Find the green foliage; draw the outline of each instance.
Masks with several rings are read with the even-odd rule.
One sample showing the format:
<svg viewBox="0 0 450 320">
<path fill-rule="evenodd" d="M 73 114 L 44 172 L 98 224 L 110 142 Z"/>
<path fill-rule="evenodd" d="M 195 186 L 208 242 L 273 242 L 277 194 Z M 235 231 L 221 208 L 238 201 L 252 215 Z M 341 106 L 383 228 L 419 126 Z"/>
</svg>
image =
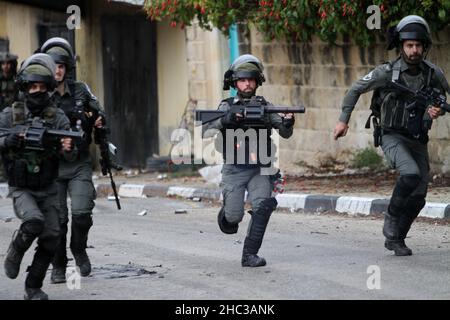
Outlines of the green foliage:
<svg viewBox="0 0 450 320">
<path fill-rule="evenodd" d="M 218 28 L 227 34 L 230 25 L 234 23 L 246 23 L 254 25 L 268 40 L 277 39 L 284 39 L 290 41 L 308 41 L 313 36 L 317 36 L 330 43 L 335 43 L 339 35 L 347 37 L 360 45 L 367 46 L 374 42 L 377 36 L 383 36 L 388 28 L 397 24 L 402 17 L 412 14 L 416 14 L 425 18 L 433 31 L 441 30 L 450 23 L 450 0 L 367 0 L 359 1 L 337 0 L 194 0 L 145 0 L 144 9 L 151 20 L 159 21 L 164 18 L 168 18 L 172 27 L 190 25 L 193 20 L 197 18 L 202 28 L 210 30 L 213 26 Z M 366 11 L 370 5 L 378 5 L 381 13 L 381 30 L 369 30 L 366 25 L 367 19 L 371 16 Z"/>
<path fill-rule="evenodd" d="M 377 169 L 381 169 L 384 167 L 383 162 L 383 158 L 378 154 L 374 148 L 368 147 L 367 148 L 359 150 L 355 153 L 352 160 L 351 161 L 351 166 L 355 168 L 363 168 L 367 167 L 373 170 Z"/>
</svg>

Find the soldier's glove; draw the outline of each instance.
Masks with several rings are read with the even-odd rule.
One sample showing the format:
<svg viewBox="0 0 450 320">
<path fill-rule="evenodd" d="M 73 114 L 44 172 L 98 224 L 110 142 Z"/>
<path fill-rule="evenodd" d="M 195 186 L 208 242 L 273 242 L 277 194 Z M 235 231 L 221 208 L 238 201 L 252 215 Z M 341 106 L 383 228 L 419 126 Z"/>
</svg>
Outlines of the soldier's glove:
<svg viewBox="0 0 450 320">
<path fill-rule="evenodd" d="M 5 146 L 8 148 L 15 148 L 13 147 L 19 148 L 21 145 L 21 140 L 18 135 L 17 133 L 10 133 L 5 139 Z"/>
<path fill-rule="evenodd" d="M 285 128 L 290 128 L 294 125 L 295 121 L 295 118 L 293 117 L 289 118 L 283 117 L 282 122 L 283 126 L 287 127 Z"/>
<path fill-rule="evenodd" d="M 229 126 L 236 126 L 238 125 L 238 121 L 235 113 L 229 112 L 225 115 L 225 116 L 221 118 L 221 120 L 222 126 L 226 127 Z"/>
</svg>

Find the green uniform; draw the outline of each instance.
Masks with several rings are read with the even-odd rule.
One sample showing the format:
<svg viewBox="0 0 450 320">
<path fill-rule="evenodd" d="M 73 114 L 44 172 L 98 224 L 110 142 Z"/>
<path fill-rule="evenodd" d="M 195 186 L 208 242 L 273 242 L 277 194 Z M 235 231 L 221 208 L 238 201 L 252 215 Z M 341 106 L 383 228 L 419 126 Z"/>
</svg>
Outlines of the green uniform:
<svg viewBox="0 0 450 320">
<path fill-rule="evenodd" d="M 61 155 L 58 148 L 43 151 L 11 150 L 5 146 L 5 137 L 1 137 L 0 142 L 0 147 L 8 178 L 9 194 L 12 198 L 15 213 L 22 222 L 20 229 L 22 237 L 27 240 L 21 242 L 30 247 L 34 238 L 38 237 L 38 245 L 34 259 L 29 271 L 26 283 L 27 287 L 34 288 L 40 288 L 49 264 L 54 254 L 59 241 L 60 220 L 56 182 L 59 159 Z M 27 123 L 34 118 L 23 103 L 17 102 L 11 107 L 6 107 L 0 115 L 0 128 L 9 128 Z M 40 118 L 46 121 L 50 129 L 68 130 L 70 126 L 69 121 L 62 111 L 50 104 L 42 111 Z M 68 160 L 73 158 L 73 152 L 64 152 L 63 157 Z M 29 248 L 17 248 L 24 251 Z"/>
<path fill-rule="evenodd" d="M 381 147 L 388 163 L 399 172 L 400 176 L 394 189 L 389 206 L 387 216 L 398 220 L 398 229 L 391 232 L 384 228 L 384 234 L 389 241 L 403 241 L 413 222 L 424 206 L 429 178 L 429 158 L 427 146 L 428 138 L 428 131 L 432 124 L 432 120 L 426 111 L 412 113 L 404 108 L 413 101 L 387 87 L 388 83 L 392 81 L 398 82 L 414 90 L 420 90 L 424 88 L 436 88 L 442 93 L 450 92 L 449 86 L 441 69 L 428 61 L 424 60 L 416 67 L 407 64 L 402 57 L 392 62 L 382 64 L 360 79 L 352 86 L 343 99 L 342 110 L 339 120 L 348 124 L 352 112 L 360 95 L 366 92 L 375 90 L 371 106 L 378 105 L 380 114 L 379 119 L 381 127 Z"/>
<path fill-rule="evenodd" d="M 85 134 L 86 138 L 77 145 L 78 157 L 74 162 L 62 161 L 59 168 L 59 175 L 57 181 L 59 193 L 59 203 L 61 211 L 61 218 L 62 239 L 53 263 L 55 266 L 63 268 L 67 265 L 66 236 L 68 229 L 67 225 L 69 220 L 68 216 L 67 195 L 71 198 L 72 229 L 70 248 L 75 257 L 80 254 L 85 254 L 87 243 L 88 232 L 93 223 L 92 220 L 92 211 L 95 204 L 96 194 L 92 178 L 92 164 L 89 149 L 93 127 L 97 114 L 102 114 L 100 106 L 97 99 L 90 91 L 87 85 L 81 82 L 73 82 L 68 80 L 64 82 L 65 88 L 63 95 L 56 91 L 53 97 L 59 108 L 64 111 L 70 120 L 72 129 L 77 130 L 82 130 Z M 88 109 L 92 114 L 86 112 Z"/>
</svg>

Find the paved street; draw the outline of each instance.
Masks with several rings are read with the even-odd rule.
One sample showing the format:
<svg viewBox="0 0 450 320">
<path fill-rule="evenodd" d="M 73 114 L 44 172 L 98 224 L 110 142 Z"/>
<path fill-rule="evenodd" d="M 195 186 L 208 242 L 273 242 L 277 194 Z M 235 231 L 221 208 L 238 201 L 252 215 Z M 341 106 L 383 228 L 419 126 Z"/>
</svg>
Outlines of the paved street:
<svg viewBox="0 0 450 320">
<path fill-rule="evenodd" d="M 416 254 L 410 257 L 396 257 L 384 248 L 381 234 L 382 218 L 278 212 L 272 216 L 261 252 L 268 262 L 266 267 L 252 269 L 240 267 L 240 257 L 249 215 L 247 214 L 237 235 L 227 235 L 220 233 L 216 223 L 216 213 L 218 208 L 206 203 L 159 198 L 128 199 L 122 198 L 123 211 L 117 211 L 114 200 L 98 199 L 88 250 L 93 264 L 93 271 L 90 277 L 81 279 L 80 288 L 71 290 L 66 284 L 52 285 L 47 275 L 44 287 L 51 299 L 450 299 L 450 226 L 431 222 L 420 222 L 414 225 L 407 242 Z M 28 250 L 19 278 L 15 280 L 8 280 L 1 269 L 0 278 L 0 299 L 22 299 L 26 265 L 30 263 L 34 250 Z M 7 223 L 2 220 L 13 215 L 10 199 L 0 199 L 0 258 L 2 262 L 12 234 L 19 224 L 17 218 Z M 69 287 L 77 287 L 76 277 L 70 276 Z M 175 214 L 175 209 L 186 209 L 187 213 Z M 144 210 L 149 210 L 145 216 L 137 215 Z M 376 289 L 377 281 L 378 269 L 380 289 Z"/>
</svg>

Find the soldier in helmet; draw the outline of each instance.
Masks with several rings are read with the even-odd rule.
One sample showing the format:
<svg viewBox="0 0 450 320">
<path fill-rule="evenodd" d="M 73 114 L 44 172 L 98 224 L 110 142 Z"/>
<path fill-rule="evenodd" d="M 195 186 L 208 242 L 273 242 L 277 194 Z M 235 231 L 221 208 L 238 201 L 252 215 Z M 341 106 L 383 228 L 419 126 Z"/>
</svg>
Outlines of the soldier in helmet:
<svg viewBox="0 0 450 320">
<path fill-rule="evenodd" d="M 403 93 L 392 89 L 391 81 L 398 83 L 416 91 L 430 88 L 435 89 L 445 95 L 450 89 L 446 79 L 441 69 L 424 58 L 431 47 L 431 39 L 429 26 L 423 18 L 415 15 L 410 15 L 402 19 L 391 33 L 388 49 L 398 48 L 400 52 L 399 57 L 393 61 L 380 65 L 356 82 L 352 86 L 343 99 L 341 114 L 334 130 L 335 140 L 346 135 L 351 114 L 361 94 L 374 90 L 371 107 L 374 123 L 377 127 L 379 132 L 376 136 L 389 164 L 398 171 L 399 176 L 393 191 L 384 221 L 383 232 L 385 239 L 385 247 L 399 256 L 412 255 L 412 250 L 406 246 L 405 239 L 413 222 L 426 203 L 427 187 L 429 180 L 429 159 L 427 146 L 428 134 L 432 121 L 444 113 L 439 106 L 431 105 L 412 109 L 406 107 L 416 102 Z M 369 118 L 366 127 L 370 126 Z"/>
<path fill-rule="evenodd" d="M 66 248 L 68 225 L 68 218 L 67 195 L 71 196 L 71 232 L 70 247 L 76 263 L 80 270 L 81 276 L 86 277 L 91 273 L 91 264 L 86 251 L 89 230 L 93 224 L 92 213 L 95 203 L 96 194 L 92 178 L 92 164 L 89 149 L 92 139 L 92 132 L 95 127 L 101 128 L 104 123 L 103 113 L 97 99 L 91 92 L 87 84 L 70 79 L 69 74 L 74 72 L 75 62 L 73 50 L 68 41 L 62 38 L 56 37 L 48 40 L 41 47 L 40 51 L 49 54 L 56 64 L 56 74 L 57 88 L 54 95 L 54 99 L 59 108 L 64 111 L 71 123 L 71 127 L 75 130 L 82 130 L 85 134 L 85 139 L 77 144 L 78 158 L 72 162 L 62 161 L 60 164 L 58 181 L 61 215 L 61 241 L 55 256 L 51 278 L 52 283 L 64 283 L 66 279 L 66 268 L 68 260 Z"/>
<path fill-rule="evenodd" d="M 224 117 L 209 123 L 203 128 L 206 134 L 207 129 L 217 129 L 221 131 L 223 140 L 223 150 L 224 163 L 222 171 L 223 205 L 218 215 L 218 223 L 221 231 L 227 234 L 232 234 L 238 232 L 238 227 L 244 216 L 244 203 L 245 191 L 247 190 L 252 209 L 252 214 L 244 244 L 241 263 L 242 267 L 258 267 L 266 265 L 266 260 L 257 255 L 262 243 L 266 228 L 272 212 L 276 209 L 277 202 L 272 195 L 273 186 L 271 176 L 263 173 L 258 151 L 254 154 L 251 150 L 251 142 L 243 143 L 233 141 L 231 150 L 227 148 L 227 131 L 242 128 L 243 114 L 229 112 L 231 106 L 245 104 L 248 99 L 254 98 L 266 105 L 271 105 L 263 97 L 255 96 L 257 88 L 265 81 L 263 73 L 263 66 L 259 59 L 252 55 L 246 54 L 237 58 L 224 75 L 224 90 L 229 90 L 231 86 L 237 90 L 237 95 L 221 102 L 218 109 L 222 111 L 229 111 Z M 292 113 L 286 114 L 267 114 L 267 127 L 262 130 L 267 130 L 263 144 L 267 145 L 269 151 L 273 144 L 270 136 L 272 127 L 278 129 L 280 135 L 284 138 L 289 138 L 293 132 L 294 118 Z M 245 149 L 245 160 L 241 164 L 234 155 L 239 149 Z M 256 145 L 261 145 L 259 139 L 264 139 L 258 130 Z M 245 128 L 246 132 L 253 128 Z"/>
<path fill-rule="evenodd" d="M 0 62 L 1 66 L 0 75 L 0 111 L 6 107 L 11 106 L 13 101 L 17 98 L 18 91 L 15 83 L 15 79 L 17 68 L 17 56 L 8 52 L 0 52 Z"/>
<path fill-rule="evenodd" d="M 15 79 L 17 68 L 17 56 L 8 52 L 0 52 L 0 63 L 1 67 L 0 74 L 0 112 L 6 107 L 12 105 L 13 101 L 17 98 L 18 92 L 17 87 L 15 83 Z M 3 172 L 4 170 L 0 160 L 0 182 L 4 182 Z"/>
<path fill-rule="evenodd" d="M 14 279 L 18 276 L 22 258 L 37 237 L 37 248 L 25 282 L 25 299 L 40 300 L 45 300 L 49 298 L 41 289 L 48 267 L 52 260 L 59 241 L 59 211 L 57 205 L 58 197 L 56 183 L 58 172 L 58 163 L 60 158 L 73 159 L 75 151 L 72 151 L 72 139 L 65 138 L 45 146 L 43 150 L 28 148 L 24 143 L 23 133 L 12 130 L 9 134 L 0 137 L 0 149 L 8 180 L 9 188 L 9 194 L 12 198 L 14 210 L 17 216 L 22 222 L 19 229 L 14 235 L 4 262 L 5 273 L 9 278 Z M 34 126 L 37 122 L 51 129 L 58 129 L 67 130 L 71 128 L 68 118 L 51 101 L 51 93 L 56 86 L 55 75 L 55 65 L 51 57 L 45 54 L 34 54 L 23 63 L 17 76 L 17 81 L 20 90 L 24 95 L 24 101 L 15 101 L 12 106 L 4 109 L 0 116 L 0 128 L 14 128 L 19 125 L 28 126 L 31 122 Z"/>
</svg>

